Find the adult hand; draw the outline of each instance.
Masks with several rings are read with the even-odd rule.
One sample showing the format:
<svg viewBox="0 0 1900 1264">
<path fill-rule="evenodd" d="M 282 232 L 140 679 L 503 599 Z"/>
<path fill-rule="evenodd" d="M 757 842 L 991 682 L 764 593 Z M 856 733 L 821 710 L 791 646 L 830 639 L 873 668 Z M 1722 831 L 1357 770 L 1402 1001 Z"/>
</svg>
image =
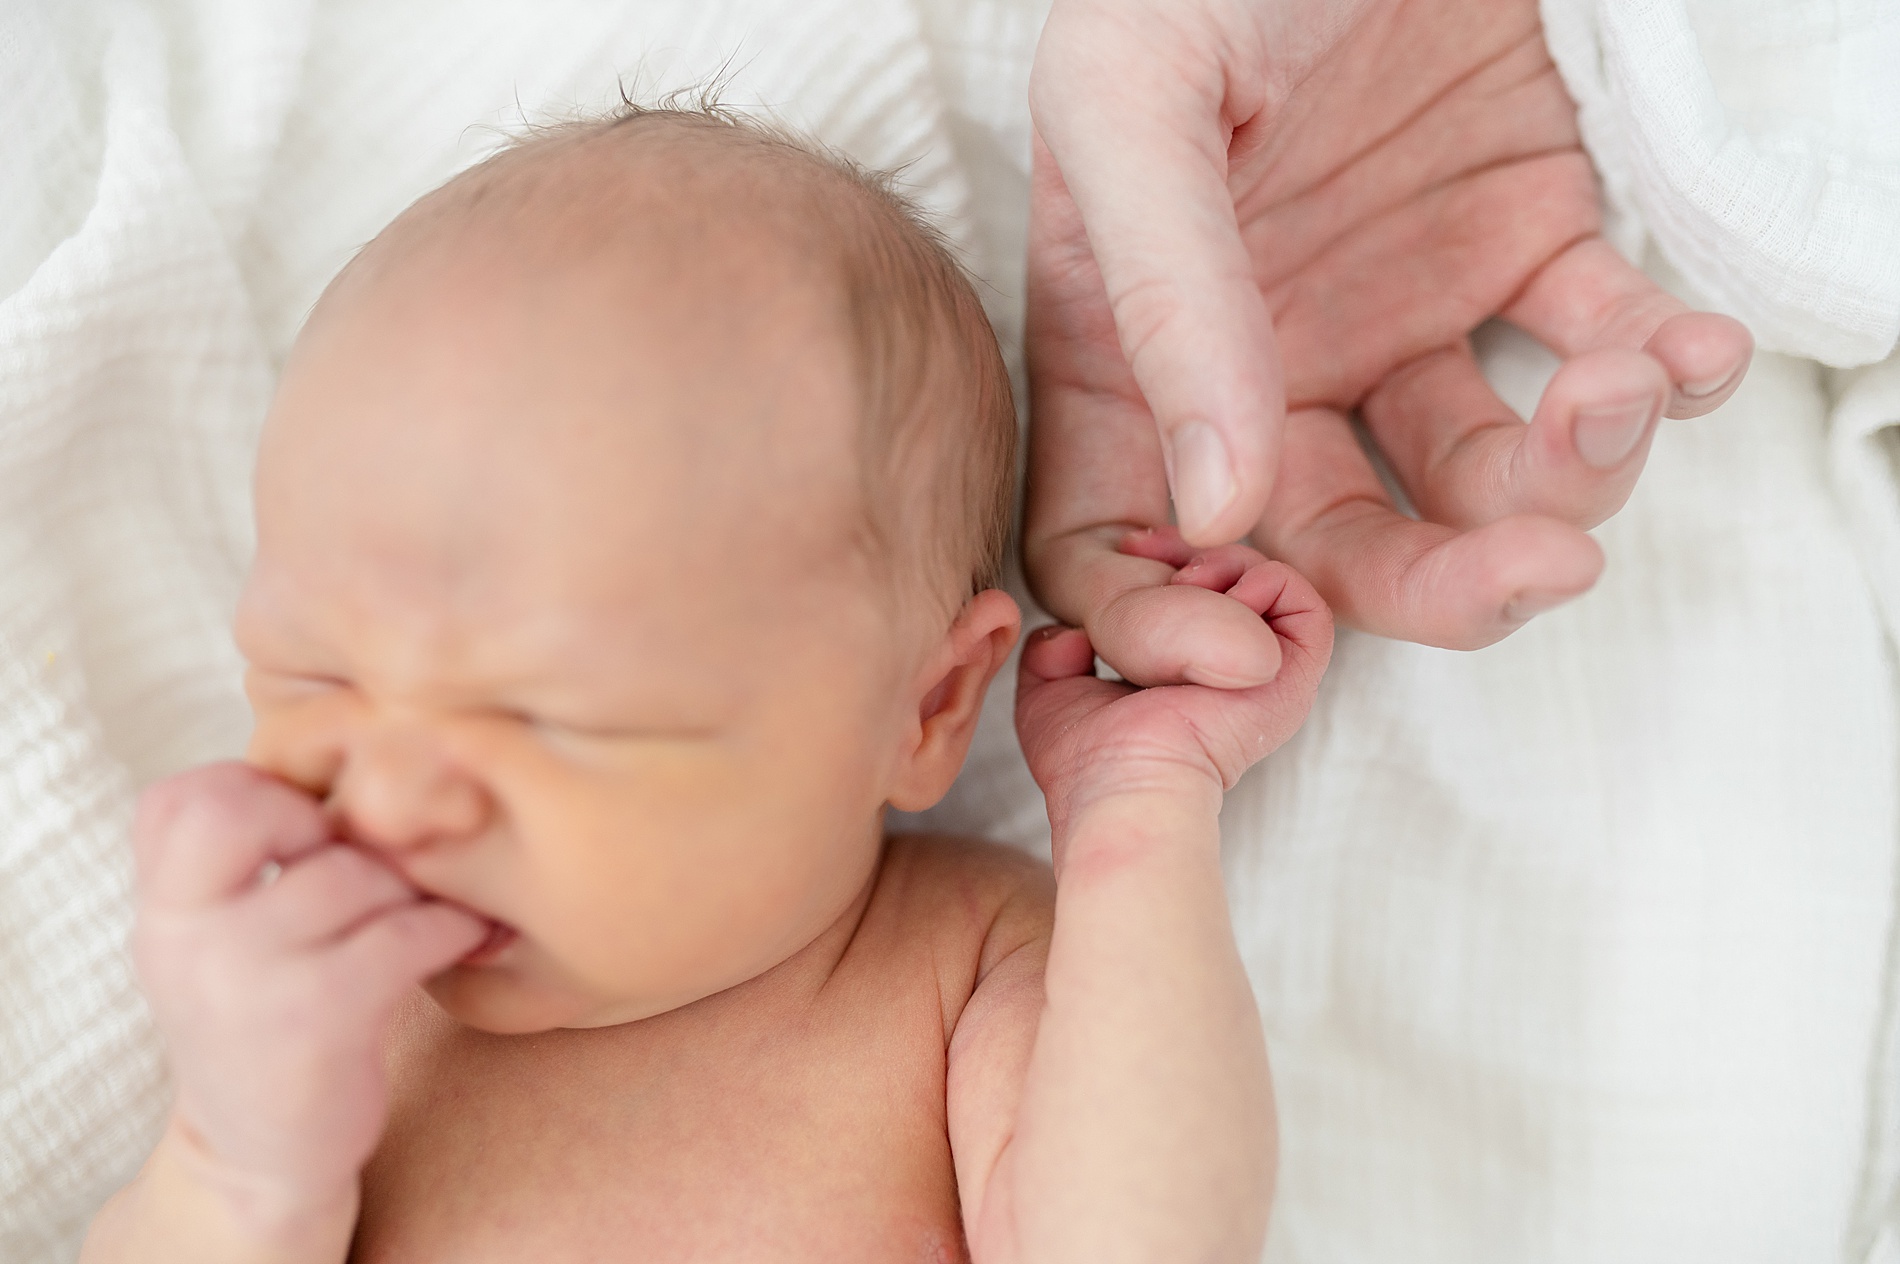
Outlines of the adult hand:
<svg viewBox="0 0 1900 1264">
<path fill-rule="evenodd" d="M 1038 595 L 1056 616 L 1084 626 L 1102 657 L 1139 683 L 1178 682 L 1180 660 L 1261 661 L 1263 632 L 1161 619 L 1141 568 L 1115 548 L 1129 528 L 1167 524 L 1170 497 L 1184 537 L 1200 545 L 1246 536 L 1305 573 L 1343 621 L 1387 635 L 1465 649 L 1489 643 L 1592 584 L 1603 562 L 1585 530 L 1617 511 L 1633 488 L 1658 416 L 1698 416 L 1733 392 L 1753 347 L 1739 322 L 1685 309 L 1601 240 L 1597 187 L 1530 0 L 1055 0 L 1031 78 L 1036 147 L 1030 247 L 1029 342 L 1034 418 L 1026 557 Z M 1527 426 L 1482 381 L 1466 335 L 1494 314 L 1516 323 L 1566 359 Z M 1420 517 L 1396 509 L 1348 424 L 1356 409 Z"/>
</svg>

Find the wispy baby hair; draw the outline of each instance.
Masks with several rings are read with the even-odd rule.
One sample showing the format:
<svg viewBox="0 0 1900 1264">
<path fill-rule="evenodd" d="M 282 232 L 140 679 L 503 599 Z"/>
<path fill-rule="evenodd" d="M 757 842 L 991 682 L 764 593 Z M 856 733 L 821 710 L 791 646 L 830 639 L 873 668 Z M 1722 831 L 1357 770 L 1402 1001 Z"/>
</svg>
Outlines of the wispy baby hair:
<svg viewBox="0 0 1900 1264">
<path fill-rule="evenodd" d="M 694 160 L 724 165 L 735 205 L 721 212 L 783 223 L 789 219 L 837 271 L 860 378 L 863 501 L 876 553 L 894 572 L 894 592 L 915 592 L 910 576 L 924 579 L 928 592 L 954 597 L 950 608 L 998 581 L 1005 555 L 1014 491 L 1016 423 L 1007 370 L 975 289 L 950 244 L 900 187 L 895 173 L 872 170 L 832 148 L 776 122 L 721 105 L 716 83 L 639 104 L 625 93 L 611 113 L 526 127 L 503 151 L 457 181 L 524 159 L 595 146 L 685 147 Z M 481 199 L 479 184 L 464 196 Z"/>
</svg>

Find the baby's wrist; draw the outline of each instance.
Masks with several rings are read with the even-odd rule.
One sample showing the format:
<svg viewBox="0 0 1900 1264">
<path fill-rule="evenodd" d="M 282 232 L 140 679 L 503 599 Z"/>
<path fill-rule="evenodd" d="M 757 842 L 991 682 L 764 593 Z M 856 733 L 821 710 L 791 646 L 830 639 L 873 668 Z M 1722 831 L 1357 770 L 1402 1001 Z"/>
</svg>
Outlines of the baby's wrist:
<svg viewBox="0 0 1900 1264">
<path fill-rule="evenodd" d="M 1074 829 L 1084 822 L 1164 822 L 1179 824 L 1217 820 L 1225 791 L 1212 767 L 1203 769 L 1186 761 L 1100 762 L 1066 786 L 1051 786 L 1049 797 L 1056 830 Z"/>
<path fill-rule="evenodd" d="M 215 1154 L 189 1122 L 174 1112 L 156 1157 L 160 1180 L 184 1205 L 197 1207 L 212 1223 L 204 1225 L 207 1237 L 230 1249 L 203 1257 L 271 1261 L 341 1260 L 347 1251 L 360 1205 L 360 1188 L 355 1178 L 334 1187 L 317 1188 L 279 1177 L 239 1169 Z"/>
<path fill-rule="evenodd" d="M 1052 816 L 1054 849 L 1062 869 L 1072 875 L 1077 868 L 1103 864 L 1119 868 L 1125 860 L 1218 854 L 1221 792 L 1217 782 L 1185 779 L 1178 782 L 1142 783 L 1080 796 L 1064 805 L 1064 810 Z"/>
</svg>

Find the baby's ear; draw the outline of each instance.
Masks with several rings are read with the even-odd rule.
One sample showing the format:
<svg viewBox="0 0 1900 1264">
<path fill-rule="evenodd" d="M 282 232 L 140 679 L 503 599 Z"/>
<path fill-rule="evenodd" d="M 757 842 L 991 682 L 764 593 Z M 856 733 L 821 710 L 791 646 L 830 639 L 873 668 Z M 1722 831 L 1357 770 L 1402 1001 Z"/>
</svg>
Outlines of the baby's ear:
<svg viewBox="0 0 1900 1264">
<path fill-rule="evenodd" d="M 900 811 L 921 811 L 937 803 L 948 790 L 960 770 L 973 737 L 988 685 L 1006 660 L 1018 637 L 1022 615 L 1012 597 L 998 589 L 988 589 L 970 598 L 911 684 L 907 699 L 913 710 L 888 802 Z"/>
</svg>

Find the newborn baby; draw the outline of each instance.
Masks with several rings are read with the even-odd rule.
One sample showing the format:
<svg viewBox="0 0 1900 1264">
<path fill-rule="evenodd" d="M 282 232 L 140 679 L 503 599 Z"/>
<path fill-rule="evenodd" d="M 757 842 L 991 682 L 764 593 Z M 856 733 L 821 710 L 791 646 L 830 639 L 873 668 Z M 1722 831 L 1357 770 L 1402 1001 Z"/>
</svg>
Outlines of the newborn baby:
<svg viewBox="0 0 1900 1264">
<path fill-rule="evenodd" d="M 1020 615 L 995 583 L 1009 517 L 1015 433 L 1006 375 L 977 298 L 949 252 L 884 183 L 794 137 L 715 112 L 635 110 L 542 132 L 455 179 L 396 219 L 331 285 L 296 344 L 264 433 L 257 476 L 258 552 L 237 621 L 258 723 L 247 763 L 202 768 L 151 790 L 140 808 L 138 964 L 170 1049 L 178 1101 L 161 1145 L 93 1224 L 87 1260 L 975 1260 L 1252 1259 L 1263 1235 L 1272 1173 L 1271 1103 L 1262 1037 L 1222 899 L 1216 817 L 1223 787 L 1298 726 L 1331 646 L 1327 612 L 1297 575 L 1239 547 L 1195 554 L 1168 531 L 1128 536 L 1149 577 L 1258 614 L 1283 665 L 1269 686 L 1136 689 L 1098 678 L 1081 632 L 1046 628 L 1023 655 L 1017 726 L 1052 813 L 1056 870 L 975 840 L 885 836 L 884 809 L 928 807 L 955 779 L 989 682 L 1015 642 Z"/>
</svg>

